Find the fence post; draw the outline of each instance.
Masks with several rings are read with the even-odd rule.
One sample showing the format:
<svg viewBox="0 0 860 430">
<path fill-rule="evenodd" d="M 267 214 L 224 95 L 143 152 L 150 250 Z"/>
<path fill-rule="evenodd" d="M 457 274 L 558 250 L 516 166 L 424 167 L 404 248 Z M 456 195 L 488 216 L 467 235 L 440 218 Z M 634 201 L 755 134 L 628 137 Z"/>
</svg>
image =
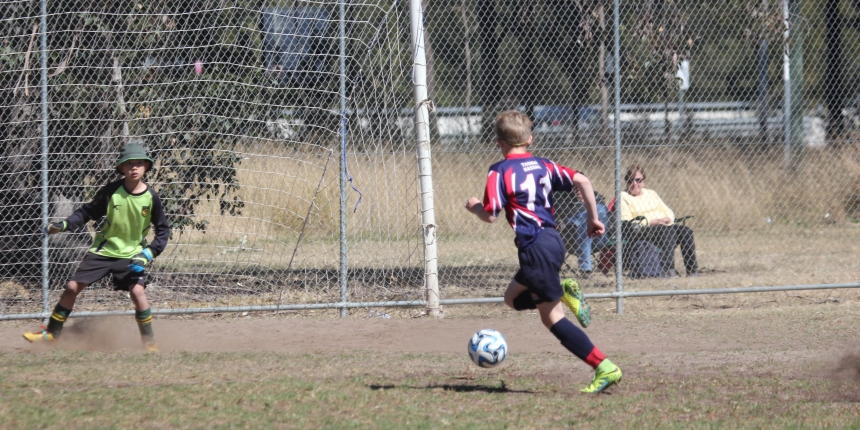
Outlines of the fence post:
<svg viewBox="0 0 860 430">
<path fill-rule="evenodd" d="M 48 169 L 48 132 L 47 67 L 47 0 L 41 0 L 40 5 L 41 10 L 40 25 L 40 36 L 41 100 L 41 134 L 42 158 L 41 162 L 42 198 L 42 226 L 47 225 L 49 216 Z M 49 307 L 49 243 L 47 235 L 43 235 L 42 242 L 42 312 L 47 314 Z"/>
<path fill-rule="evenodd" d="M 411 48 L 413 55 L 413 60 L 414 122 L 418 161 L 420 191 L 421 195 L 421 214 L 424 239 L 424 261 L 426 297 L 426 311 L 430 316 L 440 316 L 439 292 L 437 270 L 436 233 L 432 180 L 432 169 L 430 153 L 429 112 L 432 101 L 428 98 L 425 48 L 424 41 L 423 13 L 420 0 L 410 0 L 410 14 Z"/>
<path fill-rule="evenodd" d="M 804 39 L 805 21 L 802 15 L 802 5 L 801 0 L 789 0 L 789 16 L 791 20 L 791 33 L 790 37 L 791 49 L 789 64 L 791 80 L 792 108 L 791 131 L 792 143 L 792 168 L 798 167 L 802 161 L 803 157 L 805 132 L 803 123 L 804 111 L 804 97 L 803 93 L 804 79 Z"/>
<path fill-rule="evenodd" d="M 341 303 L 347 303 L 347 295 L 348 267 L 347 260 L 347 210 L 346 206 L 347 158 L 347 142 L 346 137 L 347 131 L 346 96 L 345 67 L 346 50 L 345 41 L 345 0 L 339 0 L 339 36 L 340 92 L 341 118 L 341 151 L 339 185 L 340 197 L 340 281 Z M 348 307 L 341 307 L 340 317 L 345 319 L 348 315 Z"/>
<path fill-rule="evenodd" d="M 613 10 L 614 18 L 614 78 L 615 84 L 614 117 L 615 139 L 615 199 L 616 223 L 615 227 L 616 231 L 616 260 L 615 264 L 616 274 L 616 292 L 623 292 L 623 257 L 621 209 L 621 142 L 620 115 L 620 57 L 619 6 L 620 0 L 614 0 Z M 617 314 L 623 314 L 623 297 L 620 296 L 616 298 L 616 310 Z"/>
<path fill-rule="evenodd" d="M 790 22 L 790 16 L 788 0 L 782 0 L 784 24 L 783 69 L 784 98 L 783 117 L 783 138 L 785 166 L 790 168 L 792 155 L 791 152 L 792 136 L 791 122 L 793 114 L 792 109 L 792 97 L 790 65 L 790 37 L 791 33 Z"/>
<path fill-rule="evenodd" d="M 768 71 L 768 42 L 765 34 L 767 21 L 763 19 L 759 30 L 758 75 L 757 113 L 759 125 L 759 143 L 763 145 L 768 143 L 767 121 L 769 116 L 769 103 L 768 90 L 769 86 Z M 762 0 L 762 7 L 763 13 L 766 17 L 767 11 L 767 0 Z"/>
</svg>

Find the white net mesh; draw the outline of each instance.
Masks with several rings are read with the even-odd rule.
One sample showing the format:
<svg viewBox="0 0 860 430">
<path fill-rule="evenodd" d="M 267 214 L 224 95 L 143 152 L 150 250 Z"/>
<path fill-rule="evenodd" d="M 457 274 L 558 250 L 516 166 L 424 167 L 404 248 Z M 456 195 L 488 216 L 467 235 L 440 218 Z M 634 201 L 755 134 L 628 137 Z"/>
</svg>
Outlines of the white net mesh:
<svg viewBox="0 0 860 430">
<path fill-rule="evenodd" d="M 193 0 L 178 2 L 47 2 L 48 191 L 51 221 L 67 217 L 107 182 L 121 178 L 114 170 L 118 149 L 127 142 L 143 143 L 156 163 L 146 179 L 160 195 L 173 232 L 168 246 L 149 271 L 148 297 L 156 308 L 264 305 L 422 299 L 423 293 L 415 185 L 415 164 L 410 135 L 403 132 L 402 109 L 410 107 L 408 10 L 391 1 L 348 2 L 326 1 L 276 1 L 261 8 L 257 2 L 215 2 Z M 1 314 L 41 311 L 42 226 L 40 74 L 39 2 L 7 2 L 2 5 L 2 125 L 2 252 L 0 274 L 4 284 Z M 49 300 L 52 304 L 90 245 L 97 222 L 82 230 L 49 237 Z M 76 310 L 108 310 L 128 306 L 103 280 L 79 298 Z M 341 295 L 341 164 L 344 146 L 350 182 L 344 182 L 348 295 Z"/>
</svg>

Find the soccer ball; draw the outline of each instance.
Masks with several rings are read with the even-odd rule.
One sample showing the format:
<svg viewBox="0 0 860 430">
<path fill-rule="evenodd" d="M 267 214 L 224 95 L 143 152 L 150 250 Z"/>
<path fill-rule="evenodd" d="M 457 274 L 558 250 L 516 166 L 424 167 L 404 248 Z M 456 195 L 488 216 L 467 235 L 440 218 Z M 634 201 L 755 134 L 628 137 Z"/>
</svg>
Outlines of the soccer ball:
<svg viewBox="0 0 860 430">
<path fill-rule="evenodd" d="M 504 336 L 498 331 L 491 329 L 483 329 L 474 334 L 471 338 L 468 344 L 468 350 L 470 357 L 475 364 L 481 367 L 488 368 L 494 367 L 501 363 L 505 358 L 507 354 L 507 345 Z"/>
</svg>

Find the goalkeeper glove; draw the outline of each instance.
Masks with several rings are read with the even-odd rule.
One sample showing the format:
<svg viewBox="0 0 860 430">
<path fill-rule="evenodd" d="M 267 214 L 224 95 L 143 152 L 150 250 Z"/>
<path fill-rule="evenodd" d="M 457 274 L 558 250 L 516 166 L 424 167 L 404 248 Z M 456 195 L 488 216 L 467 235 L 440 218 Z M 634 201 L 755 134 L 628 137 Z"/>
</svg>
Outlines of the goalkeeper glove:
<svg viewBox="0 0 860 430">
<path fill-rule="evenodd" d="M 142 252 L 134 256 L 130 261 L 128 266 L 129 270 L 135 273 L 143 273 L 146 268 L 146 266 L 153 258 L 152 251 L 148 248 L 144 248 Z"/>
<path fill-rule="evenodd" d="M 44 235 L 50 235 L 65 231 L 67 229 L 67 225 L 66 221 L 60 221 L 58 222 L 50 223 L 44 230 Z"/>
</svg>

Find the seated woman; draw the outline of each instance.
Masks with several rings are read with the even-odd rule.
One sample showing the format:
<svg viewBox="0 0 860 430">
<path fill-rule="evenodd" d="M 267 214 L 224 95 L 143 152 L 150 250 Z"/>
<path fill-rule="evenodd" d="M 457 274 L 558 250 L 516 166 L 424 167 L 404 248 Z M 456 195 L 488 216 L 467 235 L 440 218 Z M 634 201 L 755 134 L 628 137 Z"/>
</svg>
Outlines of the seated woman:
<svg viewBox="0 0 860 430">
<path fill-rule="evenodd" d="M 627 190 L 621 193 L 621 220 L 628 221 L 639 216 L 644 216 L 643 226 L 648 226 L 642 230 L 643 239 L 648 240 L 661 249 L 661 266 L 664 277 L 677 277 L 678 275 L 674 268 L 674 250 L 676 246 L 680 245 L 687 276 L 694 276 L 698 275 L 698 270 L 693 233 L 691 229 L 683 225 L 675 224 L 673 211 L 665 204 L 655 191 L 644 188 L 646 176 L 644 167 L 633 164 L 628 170 L 625 176 Z"/>
</svg>

